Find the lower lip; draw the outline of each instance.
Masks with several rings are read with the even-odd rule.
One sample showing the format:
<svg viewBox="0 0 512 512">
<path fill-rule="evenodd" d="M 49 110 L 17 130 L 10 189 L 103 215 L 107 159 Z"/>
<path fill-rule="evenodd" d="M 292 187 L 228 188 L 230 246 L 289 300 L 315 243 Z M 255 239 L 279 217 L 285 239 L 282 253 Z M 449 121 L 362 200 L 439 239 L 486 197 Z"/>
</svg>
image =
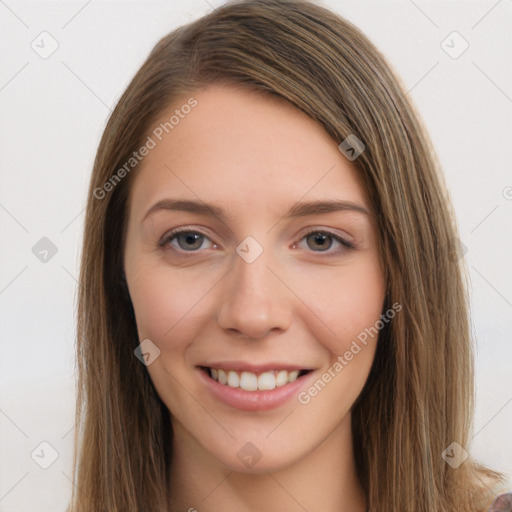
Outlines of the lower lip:
<svg viewBox="0 0 512 512">
<path fill-rule="evenodd" d="M 215 398 L 228 405 L 246 411 L 256 411 L 273 409 L 285 404 L 288 400 L 297 395 L 300 389 L 311 377 L 314 373 L 313 371 L 296 379 L 296 380 L 283 386 L 275 388 L 271 390 L 253 391 L 247 391 L 240 388 L 235 388 L 228 385 L 222 384 L 213 379 L 203 370 L 197 369 L 200 375 L 201 380 L 205 383 L 211 393 Z"/>
</svg>

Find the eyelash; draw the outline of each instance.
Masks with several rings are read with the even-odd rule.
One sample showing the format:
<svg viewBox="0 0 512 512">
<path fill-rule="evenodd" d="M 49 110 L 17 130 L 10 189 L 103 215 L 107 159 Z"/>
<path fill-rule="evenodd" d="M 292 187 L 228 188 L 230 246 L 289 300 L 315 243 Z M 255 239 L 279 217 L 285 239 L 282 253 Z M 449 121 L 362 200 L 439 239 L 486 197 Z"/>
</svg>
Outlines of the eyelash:
<svg viewBox="0 0 512 512">
<path fill-rule="evenodd" d="M 333 256 L 338 255 L 345 250 L 352 250 L 356 249 L 356 245 L 354 243 L 347 240 L 336 233 L 325 229 L 315 229 L 305 234 L 300 241 L 301 241 L 311 235 L 316 234 L 328 235 L 340 243 L 345 248 L 331 253 L 330 248 L 326 251 L 310 251 L 314 253 L 327 254 Z M 180 234 L 184 233 L 193 234 L 199 234 L 205 238 L 210 239 L 207 235 L 199 231 L 188 228 L 178 228 L 172 231 L 162 238 L 162 240 L 158 242 L 158 246 L 165 249 L 168 244 Z M 179 253 L 192 253 L 201 252 L 198 250 L 186 251 L 181 249 L 177 249 L 173 248 L 172 250 Z"/>
</svg>

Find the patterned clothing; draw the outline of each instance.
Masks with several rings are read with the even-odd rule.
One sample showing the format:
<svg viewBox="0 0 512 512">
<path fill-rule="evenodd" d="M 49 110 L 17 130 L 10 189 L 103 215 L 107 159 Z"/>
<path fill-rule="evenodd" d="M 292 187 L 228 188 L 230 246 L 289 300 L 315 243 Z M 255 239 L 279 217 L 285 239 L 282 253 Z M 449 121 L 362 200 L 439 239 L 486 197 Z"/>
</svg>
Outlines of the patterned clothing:
<svg viewBox="0 0 512 512">
<path fill-rule="evenodd" d="M 499 495 L 494 501 L 489 510 L 489 512 L 512 512 L 512 492 L 508 492 Z"/>
</svg>

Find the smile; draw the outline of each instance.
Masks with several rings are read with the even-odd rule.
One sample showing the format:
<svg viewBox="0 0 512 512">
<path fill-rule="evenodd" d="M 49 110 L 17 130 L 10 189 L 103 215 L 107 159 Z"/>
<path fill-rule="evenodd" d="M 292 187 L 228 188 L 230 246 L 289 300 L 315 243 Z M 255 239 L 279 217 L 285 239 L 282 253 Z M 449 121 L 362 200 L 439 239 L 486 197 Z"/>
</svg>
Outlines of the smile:
<svg viewBox="0 0 512 512">
<path fill-rule="evenodd" d="M 309 372 L 309 370 L 272 370 L 263 372 L 258 374 L 248 371 L 227 370 L 219 368 L 209 368 L 205 367 L 204 369 L 212 379 L 222 384 L 235 388 L 240 388 L 246 391 L 271 390 L 277 387 L 281 387 L 296 380 L 303 375 Z"/>
<path fill-rule="evenodd" d="M 199 378 L 212 398 L 234 408 L 247 411 L 262 411 L 277 408 L 285 404 L 300 392 L 300 391 L 316 374 L 315 370 L 290 367 L 286 369 L 282 367 L 266 365 L 258 368 L 250 368 L 246 365 L 237 365 L 242 367 L 230 369 L 231 365 L 223 364 L 221 369 L 219 365 L 205 366 L 198 366 L 197 370 Z"/>
</svg>

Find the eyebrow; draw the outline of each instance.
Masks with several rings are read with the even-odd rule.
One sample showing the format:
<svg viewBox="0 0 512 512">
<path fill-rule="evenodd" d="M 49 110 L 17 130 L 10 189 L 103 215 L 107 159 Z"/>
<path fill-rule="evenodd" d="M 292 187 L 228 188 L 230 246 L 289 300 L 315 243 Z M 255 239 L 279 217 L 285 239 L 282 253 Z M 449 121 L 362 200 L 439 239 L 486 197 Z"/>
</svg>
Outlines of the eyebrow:
<svg viewBox="0 0 512 512">
<path fill-rule="evenodd" d="M 281 219 L 289 219 L 341 211 L 351 211 L 370 216 L 369 210 L 363 206 L 350 200 L 321 200 L 305 202 L 296 202 Z M 216 217 L 225 223 L 227 219 L 227 215 L 222 208 L 215 205 L 193 200 L 181 199 L 163 199 L 154 204 L 146 213 L 142 221 L 152 214 L 157 211 L 180 211 L 204 215 L 211 215 Z"/>
</svg>

